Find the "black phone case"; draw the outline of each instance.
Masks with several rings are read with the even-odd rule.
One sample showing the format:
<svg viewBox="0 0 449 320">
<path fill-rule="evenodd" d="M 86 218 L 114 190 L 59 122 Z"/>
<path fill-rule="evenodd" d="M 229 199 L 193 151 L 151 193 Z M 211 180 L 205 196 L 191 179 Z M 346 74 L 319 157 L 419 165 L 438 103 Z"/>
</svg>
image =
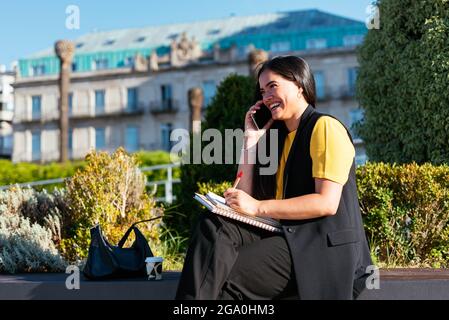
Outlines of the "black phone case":
<svg viewBox="0 0 449 320">
<path fill-rule="evenodd" d="M 264 105 L 261 105 L 261 109 L 257 110 L 255 114 L 253 114 L 253 119 L 258 128 L 258 129 L 262 129 L 272 117 L 271 115 L 271 111 Z"/>
</svg>

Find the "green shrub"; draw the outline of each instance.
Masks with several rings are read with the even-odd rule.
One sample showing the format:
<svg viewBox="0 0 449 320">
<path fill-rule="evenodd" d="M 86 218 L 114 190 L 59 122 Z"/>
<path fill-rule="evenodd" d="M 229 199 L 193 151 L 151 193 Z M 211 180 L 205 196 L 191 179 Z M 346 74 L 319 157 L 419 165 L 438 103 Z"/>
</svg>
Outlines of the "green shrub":
<svg viewBox="0 0 449 320">
<path fill-rule="evenodd" d="M 449 165 L 433 166 L 429 164 L 420 165 L 414 164 L 401 165 L 377 163 L 369 163 L 357 169 L 357 180 L 360 203 L 368 239 L 378 262 L 388 266 L 418 266 L 449 267 Z"/>
<path fill-rule="evenodd" d="M 14 273 L 25 272 L 60 272 L 66 269 L 67 264 L 60 255 L 53 241 L 53 232 L 37 223 L 31 223 L 29 219 L 17 215 L 13 215 L 3 212 L 0 216 L 0 272 Z M 58 225 L 57 220 L 52 224 Z"/>
<path fill-rule="evenodd" d="M 84 165 L 83 161 L 69 162 L 63 164 L 53 163 L 43 165 L 31 163 L 19 163 L 15 164 L 7 160 L 0 160 L 0 186 L 44 180 L 68 177 L 73 175 L 75 171 Z M 54 189 L 55 185 L 46 185 L 48 186 L 37 187 L 36 189 Z M 59 183 L 59 187 L 63 186 Z"/>
<path fill-rule="evenodd" d="M 86 166 L 82 169 L 77 171 L 74 176 L 66 181 L 67 199 L 70 213 L 69 222 L 68 238 L 62 240 L 61 247 L 65 255 L 71 260 L 86 258 L 90 239 L 90 228 L 97 223 L 101 225 L 105 235 L 111 243 L 117 243 L 129 227 L 135 222 L 161 215 L 163 210 L 156 207 L 155 202 L 145 191 L 146 177 L 139 169 L 136 157 L 129 155 L 120 147 L 114 154 L 93 151 L 86 156 Z M 161 222 L 157 221 L 140 225 L 139 227 L 149 241 L 155 247 L 160 244 L 159 229 L 155 226 Z"/>
</svg>

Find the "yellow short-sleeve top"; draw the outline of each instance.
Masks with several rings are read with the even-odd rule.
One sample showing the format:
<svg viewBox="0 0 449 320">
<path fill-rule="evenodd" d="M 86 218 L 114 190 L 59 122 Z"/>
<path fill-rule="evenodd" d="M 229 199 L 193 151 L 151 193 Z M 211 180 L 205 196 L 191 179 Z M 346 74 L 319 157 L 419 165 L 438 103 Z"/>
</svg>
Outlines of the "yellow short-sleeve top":
<svg viewBox="0 0 449 320">
<path fill-rule="evenodd" d="M 323 116 L 318 119 L 312 132 L 310 147 L 310 155 L 312 159 L 312 177 L 330 180 L 338 183 L 342 185 L 346 183 L 353 160 L 355 156 L 355 149 L 343 125 L 337 120 L 328 116 Z M 278 169 L 276 176 L 276 199 L 283 199 L 283 179 L 284 171 L 287 159 L 296 134 L 296 130 L 289 133 L 286 138 Z"/>
</svg>

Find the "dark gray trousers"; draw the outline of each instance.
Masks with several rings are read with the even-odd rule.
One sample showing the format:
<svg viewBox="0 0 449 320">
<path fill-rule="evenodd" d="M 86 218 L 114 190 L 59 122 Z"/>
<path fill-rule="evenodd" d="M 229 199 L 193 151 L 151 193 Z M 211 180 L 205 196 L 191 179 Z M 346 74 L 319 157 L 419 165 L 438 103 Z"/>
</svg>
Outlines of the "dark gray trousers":
<svg viewBox="0 0 449 320">
<path fill-rule="evenodd" d="M 180 300 L 202 300 L 207 299 L 212 300 L 279 299 L 296 295 L 296 286 L 289 248 L 283 235 L 277 234 L 211 213 L 201 215 L 191 238 L 176 296 Z"/>
</svg>

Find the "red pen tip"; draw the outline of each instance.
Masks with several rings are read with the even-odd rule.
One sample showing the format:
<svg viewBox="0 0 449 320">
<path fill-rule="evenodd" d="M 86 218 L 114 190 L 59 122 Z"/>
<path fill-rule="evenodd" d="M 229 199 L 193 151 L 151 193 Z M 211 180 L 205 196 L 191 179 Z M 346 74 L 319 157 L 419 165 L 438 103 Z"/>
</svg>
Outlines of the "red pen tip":
<svg viewBox="0 0 449 320">
<path fill-rule="evenodd" d="M 243 175 L 243 171 L 240 171 L 237 176 L 237 178 L 241 178 Z"/>
</svg>

